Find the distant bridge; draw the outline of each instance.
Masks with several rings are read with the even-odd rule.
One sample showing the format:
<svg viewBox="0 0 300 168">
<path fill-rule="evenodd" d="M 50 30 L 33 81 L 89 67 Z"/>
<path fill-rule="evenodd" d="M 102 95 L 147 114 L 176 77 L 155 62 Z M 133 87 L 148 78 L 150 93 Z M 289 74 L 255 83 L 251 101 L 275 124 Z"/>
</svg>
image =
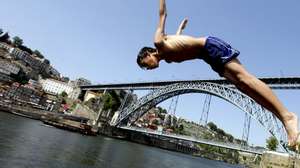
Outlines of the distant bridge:
<svg viewBox="0 0 300 168">
<path fill-rule="evenodd" d="M 186 81 L 182 80 L 178 81 L 168 81 L 148 82 L 134 83 L 112 84 L 101 85 L 83 86 L 81 88 L 83 92 L 89 90 L 94 91 L 117 90 L 153 90 L 149 94 L 132 103 L 125 107 L 122 106 L 118 113 L 116 113 L 111 122 L 112 125 L 124 128 L 124 125 L 133 123 L 153 107 L 162 102 L 170 98 L 180 95 L 190 93 L 203 93 L 213 95 L 221 98 L 227 101 L 237 107 L 257 121 L 272 135 L 277 138 L 284 150 L 288 151 L 284 146 L 287 140 L 287 136 L 284 128 L 281 122 L 271 113 L 260 105 L 256 103 L 253 99 L 237 90 L 234 86 L 226 80 L 216 79 L 214 80 L 190 80 Z M 290 77 L 286 78 L 260 78 L 273 89 L 300 89 L 300 77 Z M 212 142 L 204 142 L 207 144 L 226 147 L 226 146 L 217 144 Z M 227 148 L 237 149 L 229 146 Z M 248 132 L 250 127 L 248 123 Z M 200 143 L 205 141 L 199 141 Z M 184 138 L 182 137 L 177 137 L 178 138 Z M 191 138 L 189 140 L 193 141 Z"/>
<path fill-rule="evenodd" d="M 136 102 L 134 102 L 123 109 L 122 109 L 120 113 L 116 113 L 111 122 L 111 124 L 119 127 L 127 123 L 133 123 L 143 116 L 150 109 L 160 103 L 172 97 L 183 94 L 192 93 L 205 93 L 213 95 L 221 98 L 227 101 L 237 107 L 257 121 L 272 135 L 277 138 L 283 148 L 287 140 L 287 136 L 284 128 L 281 122 L 270 112 L 257 103 L 252 99 L 248 96 L 233 88 L 227 87 L 226 86 L 214 83 L 202 82 L 187 82 L 185 83 L 177 83 L 170 85 L 168 85 L 160 89 L 157 89 L 145 96 L 141 98 Z"/>
</svg>

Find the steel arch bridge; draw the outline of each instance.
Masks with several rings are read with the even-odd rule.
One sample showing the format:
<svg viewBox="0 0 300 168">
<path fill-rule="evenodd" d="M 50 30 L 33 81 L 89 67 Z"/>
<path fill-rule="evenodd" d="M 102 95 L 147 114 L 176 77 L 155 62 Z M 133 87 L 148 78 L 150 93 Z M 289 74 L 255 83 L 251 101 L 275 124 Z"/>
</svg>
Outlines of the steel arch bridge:
<svg viewBox="0 0 300 168">
<path fill-rule="evenodd" d="M 205 82 L 187 82 L 185 83 L 178 83 L 170 85 L 160 89 L 157 89 L 152 92 L 129 105 L 122 110 L 118 115 L 114 116 L 111 122 L 111 125 L 116 126 L 120 126 L 128 121 L 129 124 L 134 122 L 141 117 L 150 109 L 161 102 L 175 96 L 183 94 L 192 93 L 204 93 L 213 95 L 221 98 L 225 100 L 234 105 L 246 113 L 248 113 L 252 118 L 256 120 L 272 135 L 277 138 L 284 150 L 284 144 L 287 140 L 287 135 L 283 126 L 281 122 L 270 112 L 257 103 L 251 98 L 236 89 L 230 88 L 220 84 Z"/>
</svg>

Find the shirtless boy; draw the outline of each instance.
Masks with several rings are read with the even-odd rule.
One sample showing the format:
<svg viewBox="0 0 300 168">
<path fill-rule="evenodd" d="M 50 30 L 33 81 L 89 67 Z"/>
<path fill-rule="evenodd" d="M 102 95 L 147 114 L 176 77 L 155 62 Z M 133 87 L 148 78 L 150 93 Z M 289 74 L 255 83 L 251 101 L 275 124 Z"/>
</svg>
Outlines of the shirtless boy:
<svg viewBox="0 0 300 168">
<path fill-rule="evenodd" d="M 239 51 L 233 48 L 228 44 L 220 39 L 215 37 L 194 37 L 183 35 L 181 34 L 188 21 L 187 18 L 183 20 L 178 29 L 176 35 L 168 35 L 164 33 L 166 17 L 167 17 L 165 0 L 160 0 L 159 19 L 159 23 L 155 35 L 154 42 L 155 48 L 146 47 L 142 48 L 137 58 L 137 63 L 141 68 L 150 70 L 158 67 L 161 60 L 164 60 L 168 63 L 175 62 L 179 63 L 183 61 L 195 59 L 202 59 L 211 66 L 213 70 L 234 84 L 239 90 L 248 95 L 279 118 L 285 127 L 288 137 L 288 146 L 293 148 L 298 151 L 298 146 L 300 142 L 298 127 L 298 120 L 297 115 L 287 110 L 267 85 L 248 72 L 242 65 L 238 59 Z"/>
</svg>

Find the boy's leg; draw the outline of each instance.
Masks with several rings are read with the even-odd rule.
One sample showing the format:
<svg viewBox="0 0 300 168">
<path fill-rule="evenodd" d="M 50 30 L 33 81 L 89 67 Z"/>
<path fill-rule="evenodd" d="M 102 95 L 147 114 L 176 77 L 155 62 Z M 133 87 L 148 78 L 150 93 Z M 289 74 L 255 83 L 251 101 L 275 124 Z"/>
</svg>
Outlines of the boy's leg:
<svg viewBox="0 0 300 168">
<path fill-rule="evenodd" d="M 288 135 L 288 140 L 290 145 L 295 145 L 298 135 L 298 121 L 297 116 L 293 113 L 289 112 L 278 99 L 271 89 L 263 82 L 254 76 L 247 72 L 245 68 L 241 64 L 238 59 L 234 59 L 226 64 L 225 63 L 223 76 L 228 80 L 235 84 L 238 89 L 252 98 L 257 102 L 277 116 L 281 120 L 284 125 Z"/>
</svg>

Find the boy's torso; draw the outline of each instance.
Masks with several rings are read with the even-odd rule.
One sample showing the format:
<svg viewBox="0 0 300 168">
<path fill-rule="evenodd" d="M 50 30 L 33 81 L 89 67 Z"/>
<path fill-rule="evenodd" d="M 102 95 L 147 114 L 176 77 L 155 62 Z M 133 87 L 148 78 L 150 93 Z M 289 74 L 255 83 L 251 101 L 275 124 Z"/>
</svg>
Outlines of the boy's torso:
<svg viewBox="0 0 300 168">
<path fill-rule="evenodd" d="M 206 40 L 206 38 L 204 37 L 197 38 L 189 36 L 183 35 L 169 35 L 165 37 L 163 45 L 157 48 L 162 59 L 169 63 L 172 62 L 181 62 L 187 60 L 195 59 L 199 58 L 203 56 L 207 53 L 205 49 L 204 48 Z"/>
</svg>

